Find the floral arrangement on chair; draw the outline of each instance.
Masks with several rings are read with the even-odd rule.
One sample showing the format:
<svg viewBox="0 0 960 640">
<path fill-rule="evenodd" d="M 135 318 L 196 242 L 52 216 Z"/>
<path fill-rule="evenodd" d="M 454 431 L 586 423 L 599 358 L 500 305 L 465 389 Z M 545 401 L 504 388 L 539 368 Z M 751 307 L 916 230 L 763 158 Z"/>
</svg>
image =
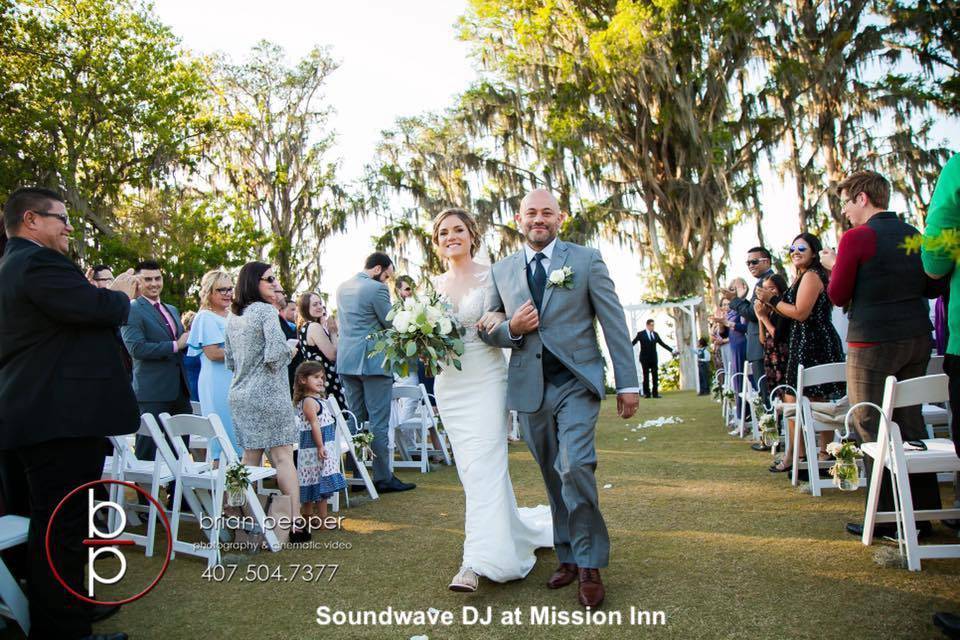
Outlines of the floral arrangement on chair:
<svg viewBox="0 0 960 640">
<path fill-rule="evenodd" d="M 374 434 L 366 430 L 361 430 L 352 436 L 352 441 L 356 455 L 358 459 L 366 460 L 375 457 L 370 447 L 375 438 Z"/>
<path fill-rule="evenodd" d="M 225 475 L 225 486 L 227 494 L 227 505 L 235 507 L 243 506 L 246 502 L 246 490 L 250 485 L 250 471 L 240 460 L 226 467 Z"/>
<path fill-rule="evenodd" d="M 832 442 L 827 445 L 826 451 L 836 459 L 835 464 L 829 470 L 835 486 L 843 491 L 856 491 L 859 485 L 860 472 L 856 460 L 863 457 L 863 454 L 853 441 L 845 441 L 842 443 Z"/>
</svg>

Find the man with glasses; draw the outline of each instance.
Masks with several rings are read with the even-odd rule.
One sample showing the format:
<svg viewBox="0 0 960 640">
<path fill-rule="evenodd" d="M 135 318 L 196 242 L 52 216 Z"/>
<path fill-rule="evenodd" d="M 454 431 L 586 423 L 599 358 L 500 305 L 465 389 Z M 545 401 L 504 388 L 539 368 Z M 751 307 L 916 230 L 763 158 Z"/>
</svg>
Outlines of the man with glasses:
<svg viewBox="0 0 960 640">
<path fill-rule="evenodd" d="M 721 290 L 723 297 L 729 300 L 729 307 L 747 320 L 746 349 L 746 360 L 750 362 L 752 374 L 750 381 L 753 387 L 757 390 L 757 383 L 764 374 L 764 348 L 759 336 L 759 322 L 754 309 L 754 303 L 756 299 L 755 291 L 765 279 L 774 273 L 771 267 L 771 254 L 766 248 L 758 246 L 752 248 L 748 251 L 746 265 L 751 275 L 755 280 L 755 286 L 749 290 L 750 296 L 739 297 L 734 290 Z M 765 405 L 768 401 L 769 387 L 765 378 L 760 384 L 759 391 Z M 758 451 L 762 451 L 766 448 L 760 443 L 753 443 L 752 448 Z"/>
<path fill-rule="evenodd" d="M 44 542 L 52 512 L 71 490 L 101 477 L 108 446 L 105 436 L 133 433 L 138 427 L 139 415 L 115 331 L 128 319 L 131 301 L 138 293 L 138 281 L 131 271 L 117 277 L 109 288 L 92 287 L 78 266 L 67 257 L 71 225 L 62 196 L 44 188 L 22 188 L 8 196 L 3 213 L 5 230 L 9 238 L 0 267 L 0 404 L 0 450 L 4 451 L 2 486 L 9 502 L 28 500 L 30 521 L 26 580 L 31 622 L 31 638 L 126 640 L 127 634 L 92 635 L 91 622 L 116 610 L 89 607 L 63 589 L 51 571 Z M 87 535 L 87 510 L 83 500 L 66 502 L 58 513 L 51 535 L 53 560 L 61 577 L 77 592 L 85 592 L 84 577 L 88 551 L 81 542 Z"/>
<path fill-rule="evenodd" d="M 109 288 L 114 279 L 111 269 L 107 265 L 99 264 L 90 268 L 87 272 L 87 278 L 90 283 L 99 288 Z"/>
<path fill-rule="evenodd" d="M 908 253 L 904 247 L 906 239 L 920 233 L 889 210 L 890 184 L 881 174 L 871 171 L 859 171 L 848 177 L 836 187 L 843 202 L 843 213 L 854 227 L 843 234 L 837 251 L 821 250 L 821 264 L 831 272 L 827 293 L 834 305 L 848 307 L 848 353 L 846 361 L 847 389 L 851 406 L 866 401 L 879 404 L 883 401 L 885 379 L 892 374 L 900 381 L 926 375 L 932 348 L 928 298 L 938 295 L 936 282 L 926 276 L 919 253 Z M 941 503 L 936 474 L 909 474 L 915 510 L 940 509 Z M 900 427 L 904 441 L 922 439 L 927 436 L 921 406 L 895 409 L 893 417 Z M 875 442 L 879 429 L 879 417 L 874 409 L 864 407 L 854 411 L 854 426 L 863 442 Z M 878 502 L 879 511 L 893 511 L 894 497 L 889 474 L 885 469 Z M 896 526 L 886 523 L 874 525 L 875 536 L 896 535 Z M 862 536 L 862 523 L 849 523 L 846 528 L 853 535 Z M 917 527 L 921 536 L 931 533 L 931 522 L 920 522 Z M 864 459 L 867 478 L 872 474 L 872 458 Z"/>
</svg>

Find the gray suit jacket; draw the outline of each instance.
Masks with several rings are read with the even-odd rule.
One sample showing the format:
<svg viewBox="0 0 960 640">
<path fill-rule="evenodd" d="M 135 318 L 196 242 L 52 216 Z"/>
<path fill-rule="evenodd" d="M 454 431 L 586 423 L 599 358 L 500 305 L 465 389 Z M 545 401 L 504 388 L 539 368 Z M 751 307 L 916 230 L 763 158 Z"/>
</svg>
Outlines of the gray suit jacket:
<svg viewBox="0 0 960 640">
<path fill-rule="evenodd" d="M 341 285 L 337 292 L 338 321 L 340 334 L 337 352 L 337 372 L 346 375 L 387 375 L 383 368 L 383 355 L 368 359 L 368 355 L 372 350 L 376 341 L 368 338 L 370 334 L 392 325 L 386 318 L 391 306 L 388 286 L 361 272 Z"/>
<path fill-rule="evenodd" d="M 749 300 L 742 298 L 734 298 L 730 303 L 730 307 L 738 313 L 747 321 L 746 348 L 746 360 L 751 361 L 763 360 L 764 354 L 764 349 L 759 337 L 759 322 L 754 310 L 753 305 L 756 299 L 756 286 L 764 279 L 775 272 L 769 269 L 766 273 L 762 274 L 753 288 Z"/>
<path fill-rule="evenodd" d="M 163 304 L 174 320 L 177 335 L 172 339 L 161 314 L 142 296 L 131 302 L 127 324 L 121 327 L 121 335 L 133 363 L 133 386 L 138 402 L 168 402 L 177 399 L 181 389 L 181 382 L 186 389 L 187 376 L 183 361 L 184 351 L 174 352 L 172 341 L 184 332 L 178 310 L 170 304 Z"/>
<path fill-rule="evenodd" d="M 481 334 L 481 339 L 494 346 L 512 349 L 508 377 L 508 408 L 525 412 L 535 412 L 543 402 L 544 380 L 541 354 L 544 346 L 554 354 L 584 386 L 602 400 L 604 396 L 604 363 L 598 343 L 594 320 L 599 320 L 613 365 L 617 389 L 638 387 L 638 383 L 632 348 L 623 310 L 603 259 L 598 250 L 557 240 L 551 259 L 550 272 L 566 267 L 573 268 L 573 288 L 547 286 L 541 308 L 539 329 L 515 341 L 510 339 L 507 322 L 503 322 L 490 334 Z M 532 298 L 527 281 L 525 254 L 522 250 L 492 265 L 493 288 L 487 309 L 504 312 L 509 320 L 518 307 Z"/>
</svg>

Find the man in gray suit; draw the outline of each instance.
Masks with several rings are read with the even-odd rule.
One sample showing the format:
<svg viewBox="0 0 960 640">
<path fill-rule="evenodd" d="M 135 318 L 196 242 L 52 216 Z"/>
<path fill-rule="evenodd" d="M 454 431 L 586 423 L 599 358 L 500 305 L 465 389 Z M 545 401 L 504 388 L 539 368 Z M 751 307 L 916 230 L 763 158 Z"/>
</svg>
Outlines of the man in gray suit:
<svg viewBox="0 0 960 640">
<path fill-rule="evenodd" d="M 383 253 L 375 252 L 366 259 L 363 271 L 341 285 L 337 292 L 338 318 L 340 333 L 337 355 L 337 371 L 340 376 L 348 406 L 360 422 L 369 421 L 370 430 L 374 437 L 371 447 L 373 454 L 373 480 L 378 493 L 405 491 L 415 488 L 415 484 L 402 482 L 390 472 L 388 434 L 393 381 L 393 376 L 383 370 L 383 355 L 372 358 L 368 357 L 376 341 L 369 338 L 370 334 L 391 326 L 386 317 L 391 307 L 389 290 L 385 282 L 393 276 L 394 268 L 391 259 Z"/>
<path fill-rule="evenodd" d="M 728 289 L 721 290 L 721 294 L 730 301 L 730 308 L 734 310 L 747 320 L 746 349 L 746 360 L 751 363 L 752 377 L 750 381 L 754 389 L 757 389 L 757 383 L 764 374 L 765 369 L 763 364 L 764 348 L 759 338 L 759 322 L 754 310 L 754 303 L 756 299 L 755 291 L 765 279 L 774 273 L 771 267 L 771 255 L 766 248 L 760 246 L 749 249 L 747 256 L 746 264 L 751 275 L 756 279 L 754 288 L 749 289 L 750 295 L 741 297 L 736 295 L 736 292 Z M 768 403 L 768 382 L 764 379 L 761 384 L 759 390 L 765 404 Z M 761 443 L 753 443 L 752 448 L 759 451 L 767 450 Z"/>
<path fill-rule="evenodd" d="M 181 322 L 179 311 L 173 306 L 160 301 L 163 279 L 159 264 L 148 259 L 135 266 L 135 272 L 140 278 L 142 294 L 131 303 L 127 324 L 121 327 L 121 336 L 133 363 L 133 387 L 141 413 L 150 413 L 156 418 L 160 413 L 181 414 L 192 414 L 187 376 L 183 358 L 188 336 Z M 157 447 L 150 437 L 137 435 L 136 452 L 140 459 L 153 460 Z"/>
<path fill-rule="evenodd" d="M 608 565 L 609 538 L 600 510 L 595 478 L 596 458 L 594 431 L 604 393 L 604 365 L 593 322 L 599 320 L 614 367 L 619 415 L 625 419 L 634 415 L 639 403 L 639 390 L 631 343 L 623 311 L 605 263 L 597 250 L 558 240 L 556 236 L 564 217 L 553 194 L 539 188 L 525 195 L 515 220 L 526 238 L 524 249 L 492 266 L 495 293 L 489 310 L 504 312 L 508 320 L 480 334 L 489 345 L 512 349 L 508 377 L 508 408 L 518 411 L 524 435 L 544 478 L 553 516 L 554 544 L 560 565 L 547 583 L 550 588 L 559 588 L 579 579 L 578 600 L 584 606 L 597 607 L 604 599 L 604 589 L 598 570 Z"/>
</svg>

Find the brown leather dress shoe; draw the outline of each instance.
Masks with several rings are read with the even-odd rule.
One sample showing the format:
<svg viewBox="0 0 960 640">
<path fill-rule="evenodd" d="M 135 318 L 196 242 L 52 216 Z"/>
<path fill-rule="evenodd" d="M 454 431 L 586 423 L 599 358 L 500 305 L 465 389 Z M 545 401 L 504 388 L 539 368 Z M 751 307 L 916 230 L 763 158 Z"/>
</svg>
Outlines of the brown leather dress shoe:
<svg viewBox="0 0 960 640">
<path fill-rule="evenodd" d="M 600 576 L 599 569 L 593 568 L 579 568 L 579 578 L 578 599 L 581 604 L 586 607 L 597 608 L 603 602 L 605 594 L 604 588 Z"/>
<path fill-rule="evenodd" d="M 547 586 L 552 589 L 560 588 L 571 584 L 577 576 L 578 568 L 576 564 L 570 563 L 561 563 L 547 582 Z"/>
</svg>

